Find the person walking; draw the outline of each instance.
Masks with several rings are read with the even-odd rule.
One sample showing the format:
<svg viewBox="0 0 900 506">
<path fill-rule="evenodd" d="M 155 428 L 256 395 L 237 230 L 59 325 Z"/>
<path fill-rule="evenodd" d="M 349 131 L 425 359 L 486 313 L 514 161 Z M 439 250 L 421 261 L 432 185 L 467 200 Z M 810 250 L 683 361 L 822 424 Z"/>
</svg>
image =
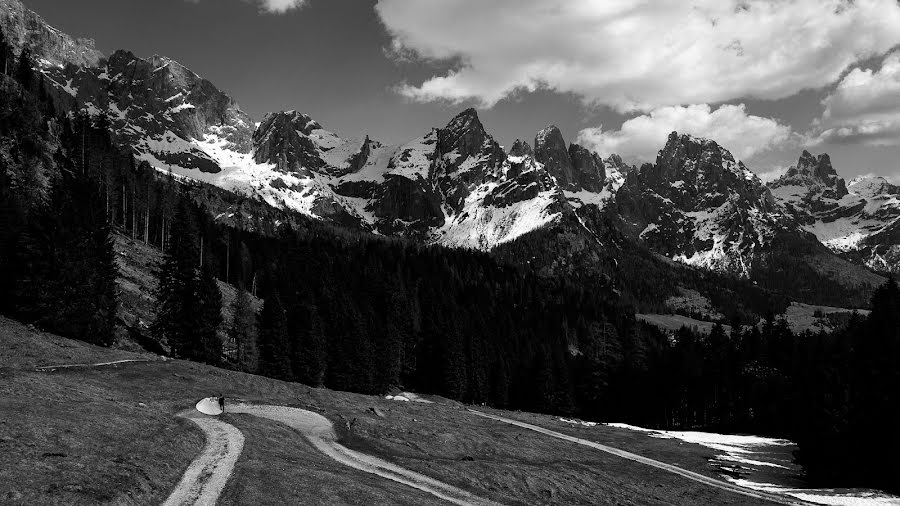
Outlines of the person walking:
<svg viewBox="0 0 900 506">
<path fill-rule="evenodd" d="M 218 401 L 220 409 L 224 414 L 225 410 L 225 397 L 220 394 L 218 397 Z"/>
</svg>

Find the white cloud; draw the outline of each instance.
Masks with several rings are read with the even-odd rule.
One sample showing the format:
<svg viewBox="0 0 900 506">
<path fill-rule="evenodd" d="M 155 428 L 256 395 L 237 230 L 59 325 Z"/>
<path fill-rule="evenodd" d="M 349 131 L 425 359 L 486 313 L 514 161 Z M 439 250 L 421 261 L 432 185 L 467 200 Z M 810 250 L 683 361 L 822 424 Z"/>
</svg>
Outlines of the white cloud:
<svg viewBox="0 0 900 506">
<path fill-rule="evenodd" d="M 291 10 L 300 8 L 306 4 L 308 0 L 243 0 L 244 2 L 258 5 L 261 12 L 275 14 L 283 14 Z M 202 0 L 186 0 L 191 3 L 198 3 Z"/>
<path fill-rule="evenodd" d="M 658 150 L 662 148 L 671 131 L 712 139 L 730 151 L 739 159 L 746 159 L 757 153 L 783 145 L 792 137 L 791 128 L 773 119 L 747 114 L 744 105 L 723 105 L 714 111 L 707 103 L 698 105 L 662 107 L 651 112 L 625 121 L 620 129 L 615 131 L 605 131 L 600 127 L 584 129 L 579 133 L 578 142 L 605 156 L 615 153 L 628 159 L 643 161 L 655 161 Z"/>
<path fill-rule="evenodd" d="M 900 8 L 896 0 L 458 0 L 439 2 L 417 0 L 378 0 L 376 10 L 394 39 L 392 46 L 403 48 L 425 59 L 459 60 L 463 65 L 443 75 L 435 75 L 421 83 L 400 85 L 401 94 L 419 101 L 448 100 L 454 103 L 472 99 L 488 107 L 517 91 L 544 88 L 575 93 L 591 104 L 607 104 L 621 111 L 649 111 L 667 105 L 720 102 L 747 97 L 774 99 L 790 96 L 805 88 L 820 88 L 835 82 L 848 67 L 863 58 L 881 55 L 900 42 Z"/>
<path fill-rule="evenodd" d="M 817 122 L 815 131 L 811 136 L 810 144 L 833 143 L 855 143 L 896 146 L 900 145 L 900 52 L 893 52 L 885 57 L 879 70 L 855 68 L 843 78 L 832 93 L 822 101 L 825 108 L 822 118 Z"/>
<path fill-rule="evenodd" d="M 766 170 L 757 173 L 758 177 L 765 183 L 773 181 L 779 178 L 785 174 L 787 170 L 787 167 L 781 166 L 776 166 Z"/>
<path fill-rule="evenodd" d="M 255 0 L 255 3 L 259 4 L 260 9 L 270 13 L 281 14 L 293 9 L 301 8 L 306 2 L 306 0 Z"/>
</svg>

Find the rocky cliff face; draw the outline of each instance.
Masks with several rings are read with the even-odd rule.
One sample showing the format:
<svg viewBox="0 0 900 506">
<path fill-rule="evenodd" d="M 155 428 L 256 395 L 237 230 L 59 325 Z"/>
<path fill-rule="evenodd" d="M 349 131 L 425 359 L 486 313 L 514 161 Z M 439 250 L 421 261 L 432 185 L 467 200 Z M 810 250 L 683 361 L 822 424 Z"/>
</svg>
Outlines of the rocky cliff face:
<svg viewBox="0 0 900 506">
<path fill-rule="evenodd" d="M 321 126 L 307 115 L 294 111 L 267 114 L 254 133 L 252 139 L 254 160 L 259 164 L 274 163 L 278 171 L 309 176 L 310 171 L 321 170 L 325 164 L 322 158 L 323 150 L 314 140 L 319 137 L 310 137 L 315 132 L 322 131 Z"/>
<path fill-rule="evenodd" d="M 119 140 L 132 147 L 137 157 L 164 168 L 177 167 L 217 174 L 221 169 L 215 154 L 204 148 L 203 143 L 218 143 L 237 153 L 249 153 L 252 128 L 252 123 L 233 100 L 210 83 L 174 60 L 158 56 L 142 59 L 126 51 L 118 51 L 95 67 L 56 66 L 45 63 L 41 69 L 59 110 L 85 110 L 94 115 L 105 114 Z"/>
<path fill-rule="evenodd" d="M 17 54 L 26 46 L 30 48 L 37 59 L 42 59 L 54 65 L 61 66 L 68 64 L 79 66 L 97 66 L 103 54 L 94 48 L 94 40 L 85 38 L 77 39 L 63 33 L 46 23 L 39 15 L 28 9 L 18 0 L 0 0 L 0 25 Z"/>
</svg>

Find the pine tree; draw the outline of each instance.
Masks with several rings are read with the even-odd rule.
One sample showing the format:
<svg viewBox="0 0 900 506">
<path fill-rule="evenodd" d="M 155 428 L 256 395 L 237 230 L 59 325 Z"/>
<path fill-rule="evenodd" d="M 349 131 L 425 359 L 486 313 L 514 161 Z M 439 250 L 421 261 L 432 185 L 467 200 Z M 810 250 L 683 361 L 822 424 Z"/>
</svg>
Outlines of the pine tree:
<svg viewBox="0 0 900 506">
<path fill-rule="evenodd" d="M 0 72 L 6 75 L 9 75 L 14 65 L 14 57 L 12 48 L 10 43 L 2 29 L 0 29 Z"/>
<path fill-rule="evenodd" d="M 20 55 L 15 77 L 25 91 L 30 92 L 34 91 L 35 78 L 34 75 L 34 69 L 35 65 L 33 59 L 31 51 L 27 46 L 22 51 Z"/>
<path fill-rule="evenodd" d="M 288 343 L 287 328 L 287 323 L 284 310 L 278 295 L 274 293 L 266 298 L 259 316 L 259 358 L 258 373 L 273 378 L 287 380 L 293 379 L 289 355 L 290 351 Z"/>
<path fill-rule="evenodd" d="M 53 182 L 48 201 L 38 211 L 31 221 L 21 256 L 25 270 L 20 291 L 20 308 L 41 326 L 65 336 L 107 346 L 113 343 L 116 303 L 115 281 L 117 273 L 110 230 L 99 201 L 94 182 L 77 174 L 72 174 L 70 166 L 63 166 L 59 178 Z"/>
<path fill-rule="evenodd" d="M 258 361 L 257 338 L 257 316 L 251 305 L 249 293 L 244 289 L 240 287 L 232 305 L 233 318 L 229 333 L 230 344 L 235 353 L 232 359 L 239 370 L 252 373 L 257 370 Z"/>
<path fill-rule="evenodd" d="M 222 344 L 218 334 L 218 330 L 222 322 L 222 297 L 217 283 L 209 268 L 202 268 L 200 272 L 199 282 L 197 292 L 197 323 L 195 329 L 195 338 L 198 348 L 196 357 L 205 363 L 213 365 L 220 365 L 222 356 Z"/>
<path fill-rule="evenodd" d="M 296 339 L 296 357 L 293 370 L 296 379 L 305 384 L 316 387 L 323 385 L 326 365 L 323 323 L 316 307 L 312 302 L 307 302 L 301 306 L 299 318 L 301 318 L 303 327 Z"/>
<path fill-rule="evenodd" d="M 179 202 L 177 211 L 170 234 L 169 245 L 158 273 L 158 284 L 156 296 L 156 319 L 152 328 L 160 338 L 166 341 L 177 356 L 189 359 L 198 359 L 197 353 L 199 348 L 196 343 L 195 320 L 198 313 L 198 288 L 199 280 L 197 269 L 199 258 L 196 239 L 197 231 L 190 205 L 186 198 L 182 198 Z"/>
</svg>

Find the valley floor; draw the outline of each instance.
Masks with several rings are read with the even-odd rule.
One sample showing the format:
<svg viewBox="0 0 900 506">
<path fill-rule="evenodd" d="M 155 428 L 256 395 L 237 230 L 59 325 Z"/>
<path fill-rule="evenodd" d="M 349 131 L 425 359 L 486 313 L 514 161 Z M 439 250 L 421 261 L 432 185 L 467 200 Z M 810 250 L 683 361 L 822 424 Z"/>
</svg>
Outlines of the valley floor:
<svg viewBox="0 0 900 506">
<path fill-rule="evenodd" d="M 338 442 L 353 451 L 370 455 L 489 500 L 505 504 L 753 504 L 766 502 L 714 488 L 671 473 L 519 427 L 476 416 L 459 403 L 435 398 L 435 403 L 399 402 L 376 397 L 312 388 L 183 361 L 94 347 L 30 329 L 0 316 L 0 502 L 12 504 L 159 504 L 166 500 L 194 458 L 204 450 L 204 435 L 192 421 L 176 416 L 202 398 L 220 394 L 252 403 L 297 407 L 323 415 L 336 425 Z M 219 419 L 238 428 L 245 438 L 243 450 L 217 504 L 439 504 L 443 501 L 425 492 L 338 463 L 316 449 L 289 426 L 265 418 L 227 412 Z M 701 446 L 645 437 L 625 430 L 597 426 L 591 439 L 717 479 L 708 462 L 715 452 Z M 555 417 L 528 414 L 528 422 L 563 433 L 565 424 Z M 149 361 L 40 371 L 37 366 L 110 362 L 132 359 Z M 491 410 L 510 419 L 527 415 Z"/>
</svg>

